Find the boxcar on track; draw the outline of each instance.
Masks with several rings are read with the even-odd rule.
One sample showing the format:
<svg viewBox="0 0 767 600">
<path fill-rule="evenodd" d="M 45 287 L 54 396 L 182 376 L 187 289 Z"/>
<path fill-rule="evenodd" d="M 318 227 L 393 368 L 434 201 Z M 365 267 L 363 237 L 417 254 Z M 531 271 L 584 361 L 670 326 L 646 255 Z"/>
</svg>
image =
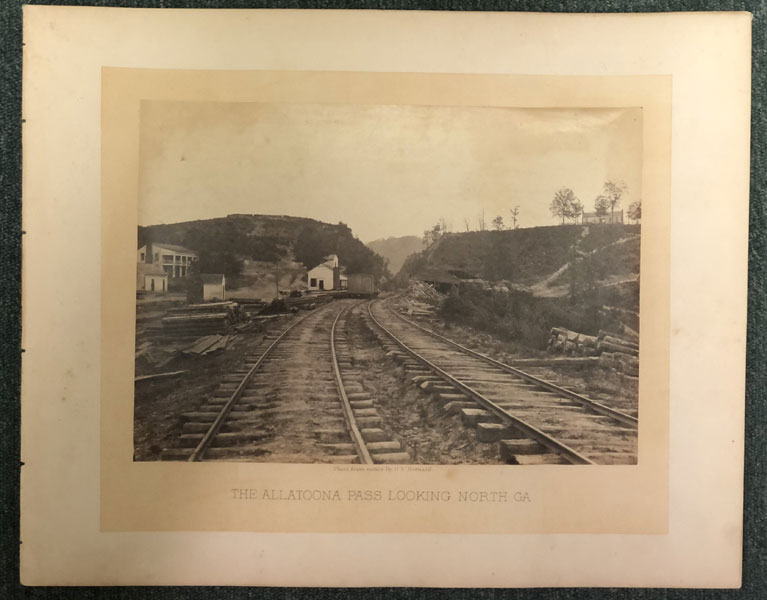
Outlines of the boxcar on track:
<svg viewBox="0 0 767 600">
<path fill-rule="evenodd" d="M 356 273 L 348 275 L 348 292 L 350 297 L 372 297 L 377 296 L 378 291 L 374 275 L 367 273 Z"/>
</svg>

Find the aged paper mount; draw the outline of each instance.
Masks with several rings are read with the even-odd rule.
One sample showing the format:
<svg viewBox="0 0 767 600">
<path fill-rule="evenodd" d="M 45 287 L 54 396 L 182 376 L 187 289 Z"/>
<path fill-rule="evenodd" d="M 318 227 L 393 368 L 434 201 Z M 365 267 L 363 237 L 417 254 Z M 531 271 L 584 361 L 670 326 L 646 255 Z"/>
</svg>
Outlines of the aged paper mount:
<svg viewBox="0 0 767 600">
<path fill-rule="evenodd" d="M 264 72 L 181 72 L 104 69 L 104 84 L 102 163 L 104 169 L 102 307 L 102 527 L 106 530 L 242 530 L 288 532 L 539 533 L 666 533 L 667 403 L 668 273 L 664 265 L 668 250 L 670 79 L 661 77 L 577 78 L 395 74 Z M 506 466 L 433 465 L 427 470 L 413 468 L 394 471 L 383 466 L 344 472 L 332 465 L 237 463 L 188 465 L 171 462 L 152 464 L 133 461 L 133 373 L 118 366 L 132 361 L 135 247 L 132 243 L 137 211 L 137 105 L 140 101 L 181 100 L 200 102 L 214 100 L 221 102 L 299 102 L 516 107 L 643 107 L 643 214 L 642 323 L 643 357 L 639 396 L 639 462 L 632 466 L 510 469 Z M 330 493 L 332 500 L 270 503 L 239 501 L 241 489 L 255 489 L 262 500 L 264 489 L 289 496 L 290 489 Z M 468 493 L 505 492 L 509 498 L 529 496 L 531 502 L 486 502 L 480 507 L 461 498 Z M 406 502 L 390 499 L 420 491 L 440 493 L 440 500 Z"/>
<path fill-rule="evenodd" d="M 581 16 L 246 12 L 239 14 L 39 8 L 26 11 L 24 225 L 31 234 L 25 245 L 23 407 L 22 577 L 26 584 L 216 583 L 220 584 L 510 586 L 593 585 L 736 586 L 739 582 L 748 156 L 749 15 Z M 135 463 L 132 459 L 134 275 L 139 129 L 142 101 L 317 103 L 535 108 L 636 107 L 642 108 L 642 355 L 638 465 L 572 467 L 442 466 L 420 469 L 343 471 L 328 465 Z M 387 495 L 426 488 L 456 500 L 462 492 L 504 492 L 532 498 L 531 503 L 386 502 Z M 341 502 L 234 500 L 232 489 L 337 489 Z M 405 40 L 411 27 L 428 27 L 435 35 L 420 42 L 417 58 L 382 53 L 373 33 L 399 31 Z M 708 342 L 690 355 L 694 323 L 711 322 L 725 310 L 732 318 L 710 324 Z M 474 36 L 476 56 L 453 55 L 448 42 L 459 31 Z M 168 48 L 160 61 L 145 54 L 140 42 L 148 27 Z M 576 51 L 548 53 L 546 36 L 561 35 L 563 23 Z M 605 59 L 603 32 L 622 38 L 621 51 Z M 44 311 L 36 298 L 49 297 L 55 289 L 61 312 Z M 202 548 L 222 558 L 214 567 L 194 563 Z M 348 555 L 364 558 L 355 574 L 338 570 Z M 482 561 L 445 569 L 470 548 Z M 381 494 L 382 501 L 353 502 L 350 490 Z M 716 248 L 700 243 L 701 232 L 715 229 L 721 242 Z M 224 35 L 228 41 L 212 59 L 203 49 Z M 400 570 L 395 556 L 418 565 L 418 576 Z M 695 58 L 679 59 L 682 31 Z M 327 39 L 336 40 L 318 54 L 306 49 Z M 647 39 L 655 36 L 653 56 L 647 54 Z M 552 566 L 529 570 L 545 557 Z M 386 49 L 401 47 L 396 39 L 386 39 Z M 668 36 L 652 33 L 661 21 Z M 85 60 L 77 81 L 70 72 Z M 510 31 L 528 32 L 514 43 Z"/>
</svg>

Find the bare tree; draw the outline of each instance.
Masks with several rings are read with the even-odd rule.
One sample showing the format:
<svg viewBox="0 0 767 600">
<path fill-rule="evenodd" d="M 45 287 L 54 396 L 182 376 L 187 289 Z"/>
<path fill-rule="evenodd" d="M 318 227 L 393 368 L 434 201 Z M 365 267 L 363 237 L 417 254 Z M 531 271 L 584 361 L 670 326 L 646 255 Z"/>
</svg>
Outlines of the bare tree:
<svg viewBox="0 0 767 600">
<path fill-rule="evenodd" d="M 485 231 L 486 229 L 485 212 L 483 207 L 481 213 L 477 216 L 479 231 Z"/>
<path fill-rule="evenodd" d="M 470 222 L 469 218 L 465 217 L 463 219 L 465 227 L 466 232 L 468 232 L 471 230 L 470 227 Z"/>
<path fill-rule="evenodd" d="M 510 210 L 512 221 L 512 228 L 514 229 L 518 228 L 518 227 L 519 206 L 517 206 Z"/>
<path fill-rule="evenodd" d="M 500 231 L 504 229 L 504 226 L 502 216 L 498 215 L 500 216 L 496 216 L 493 220 L 492 223 L 496 231 Z"/>
<path fill-rule="evenodd" d="M 572 204 L 578 200 L 571 188 L 562 188 L 557 191 L 550 205 L 550 210 L 553 216 L 562 218 L 562 224 L 565 224 L 565 219 L 572 217 Z"/>
</svg>

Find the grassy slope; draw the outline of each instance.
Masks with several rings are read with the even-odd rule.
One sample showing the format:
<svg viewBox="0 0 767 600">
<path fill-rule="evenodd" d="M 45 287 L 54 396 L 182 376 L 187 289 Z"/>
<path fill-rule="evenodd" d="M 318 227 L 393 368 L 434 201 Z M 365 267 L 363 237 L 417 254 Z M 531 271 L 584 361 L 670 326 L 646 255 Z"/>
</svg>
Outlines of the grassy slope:
<svg viewBox="0 0 767 600">
<path fill-rule="evenodd" d="M 448 235 L 434 244 L 418 257 L 412 257 L 406 266 L 415 272 L 424 268 L 455 270 L 490 282 L 504 279 L 523 286 L 507 292 L 469 281 L 461 285 L 459 294 L 447 296 L 439 307 L 439 314 L 448 322 L 469 326 L 530 349 L 544 350 L 551 326 L 560 326 L 594 335 L 601 329 L 615 329 L 622 323 L 637 329 L 639 304 L 639 226 L 593 225 L 543 227 L 497 232 L 476 232 Z"/>
<path fill-rule="evenodd" d="M 478 277 L 491 280 L 506 279 L 518 284 L 531 285 L 549 276 L 572 260 L 574 249 L 582 253 L 587 253 L 612 244 L 619 240 L 639 233 L 639 226 L 625 225 L 621 226 L 551 226 L 502 231 L 473 232 L 448 235 L 427 250 L 424 255 L 429 267 L 444 269 L 456 269 Z M 601 260 L 599 267 L 604 277 L 638 271 L 638 241 L 629 249 L 614 246 L 621 255 L 621 261 Z"/>
</svg>

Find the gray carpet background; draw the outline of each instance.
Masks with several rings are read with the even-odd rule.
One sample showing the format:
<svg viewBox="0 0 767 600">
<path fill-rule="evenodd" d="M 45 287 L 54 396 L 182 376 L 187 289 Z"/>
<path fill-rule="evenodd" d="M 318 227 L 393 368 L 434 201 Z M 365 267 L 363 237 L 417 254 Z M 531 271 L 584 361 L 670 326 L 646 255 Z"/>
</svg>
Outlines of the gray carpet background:
<svg viewBox="0 0 767 600">
<path fill-rule="evenodd" d="M 765 530 L 767 523 L 767 481 L 765 474 L 767 439 L 767 342 L 767 205 L 765 201 L 767 140 L 767 70 L 767 0 L 748 2 L 678 0 L 536 1 L 490 0 L 335 0 L 252 2 L 241 0 L 32 1 L 27 4 L 171 8 L 303 8 L 421 10 L 575 12 L 653 12 L 723 10 L 741 10 L 753 12 L 753 56 L 751 200 L 749 246 L 748 340 L 746 418 L 746 472 L 744 530 L 744 584 L 742 590 L 605 590 L 571 589 L 518 590 L 321 589 L 229 588 L 25 588 L 18 583 L 19 527 L 19 429 L 21 266 L 21 106 L 22 23 L 21 0 L 0 0 L 0 246 L 3 255 L 0 264 L 0 467 L 0 598 L 129 599 L 148 598 L 243 599 L 247 598 L 336 600 L 343 598 L 395 598 L 399 599 L 436 598 L 493 600 L 503 598 L 533 598 L 549 600 L 571 600 L 587 598 L 614 598 L 618 599 L 737 598 L 767 599 L 767 558 Z"/>
</svg>

